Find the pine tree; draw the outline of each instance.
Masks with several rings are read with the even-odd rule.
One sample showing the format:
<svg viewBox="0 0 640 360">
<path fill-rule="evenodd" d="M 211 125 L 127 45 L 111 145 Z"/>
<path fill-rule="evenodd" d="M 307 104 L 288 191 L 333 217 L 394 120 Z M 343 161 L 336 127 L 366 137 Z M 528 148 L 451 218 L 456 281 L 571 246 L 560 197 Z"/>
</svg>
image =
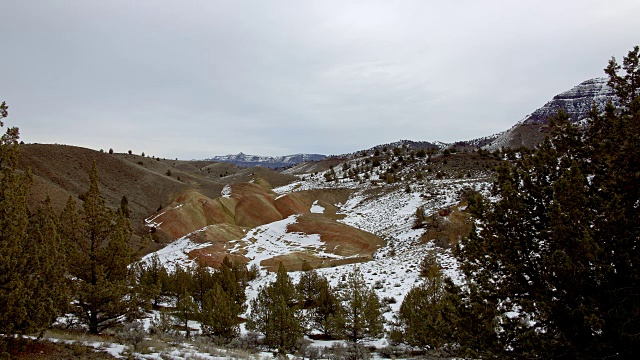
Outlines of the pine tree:
<svg viewBox="0 0 640 360">
<path fill-rule="evenodd" d="M 75 279 L 74 286 L 75 301 L 73 311 L 79 319 L 88 326 L 90 333 L 96 334 L 121 322 L 123 316 L 137 310 L 138 298 L 132 287 L 135 280 L 133 272 L 128 266 L 133 260 L 133 250 L 130 245 L 132 230 L 128 219 L 107 207 L 98 187 L 98 170 L 94 160 L 90 174 L 90 189 L 82 195 L 83 209 L 76 212 L 74 201 L 70 199 L 60 218 L 69 223 L 61 230 L 69 250 L 69 273 Z"/>
<path fill-rule="evenodd" d="M 281 262 L 278 271 L 276 281 L 268 286 L 259 288 L 257 297 L 251 301 L 251 312 L 247 324 L 247 328 L 251 330 L 255 330 L 263 334 L 264 338 L 264 344 L 271 348 L 281 351 L 289 351 L 294 349 L 298 340 L 302 338 L 303 334 L 303 328 L 301 325 L 301 318 L 300 308 L 297 301 L 298 297 L 295 288 L 284 267 Z"/>
<path fill-rule="evenodd" d="M 566 114 L 560 113 L 550 123 L 552 134 L 539 148 L 499 167 L 494 193 L 501 199 L 484 209 L 481 224 L 460 246 L 459 256 L 464 272 L 478 291 L 470 294 L 495 305 L 500 326 L 494 329 L 496 343 L 475 344 L 498 352 L 500 357 L 636 358 L 640 352 L 640 276 L 640 249 L 636 246 L 640 235 L 640 115 L 638 104 L 640 66 L 637 46 L 624 60 L 624 75 L 617 74 L 620 68 L 613 59 L 605 71 L 621 102 L 620 109 L 608 104 L 603 114 L 593 109 L 588 129 L 584 132 L 570 123 Z M 469 312 L 473 317 L 482 312 Z"/>
<path fill-rule="evenodd" d="M 16 170 L 19 153 L 19 128 L 11 127 L 0 138 L 0 335 L 6 339 L 13 339 L 14 335 L 34 334 L 42 331 L 52 324 L 68 302 L 64 273 L 65 260 L 57 230 L 57 219 L 48 202 L 31 213 L 27 205 L 27 197 L 31 180 L 31 172 L 20 172 Z M 4 126 L 3 120 L 8 114 L 8 108 L 4 101 L 0 105 L 0 127 Z M 0 339 L 0 352 L 3 351 L 3 341 Z"/>
<path fill-rule="evenodd" d="M 381 306 L 378 298 L 374 291 L 366 285 L 363 277 L 358 268 L 354 268 L 354 270 L 349 276 L 347 283 L 346 293 L 343 299 L 346 304 L 344 307 L 344 320 L 345 324 L 344 329 L 346 339 L 355 342 L 365 339 L 375 339 L 383 336 L 383 327 L 384 319 L 380 310 Z"/>
</svg>

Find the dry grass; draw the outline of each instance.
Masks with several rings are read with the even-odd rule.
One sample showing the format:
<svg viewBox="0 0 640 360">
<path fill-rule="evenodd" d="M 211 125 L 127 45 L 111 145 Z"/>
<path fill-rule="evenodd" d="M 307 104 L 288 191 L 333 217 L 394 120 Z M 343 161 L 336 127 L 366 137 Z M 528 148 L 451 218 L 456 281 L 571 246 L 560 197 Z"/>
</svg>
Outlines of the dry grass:
<svg viewBox="0 0 640 360">
<path fill-rule="evenodd" d="M 138 354 L 158 354 L 161 358 L 172 359 L 176 356 L 192 359 L 206 358 L 203 354 L 224 358 L 243 359 L 260 359 L 257 355 L 252 354 L 249 350 L 219 347 L 211 338 L 199 336 L 192 340 L 187 340 L 183 337 L 166 334 L 153 334 L 146 337 L 140 344 L 137 352 L 133 353 L 131 347 L 122 354 L 134 357 Z M 104 348 L 114 344 L 120 344 L 113 336 L 95 336 L 80 332 L 60 330 L 50 330 L 45 334 L 45 338 L 58 339 L 58 344 L 47 341 L 39 341 L 30 343 L 28 349 L 18 353 L 16 359 L 27 359 L 112 359 L 112 356 L 104 352 L 96 351 L 93 348 L 82 344 L 91 343 L 100 343 Z"/>
<path fill-rule="evenodd" d="M 49 196 L 55 210 L 61 211 L 69 197 L 76 199 L 88 189 L 89 183 L 88 173 L 94 160 L 97 162 L 100 179 L 100 188 L 109 206 L 117 208 L 123 195 L 127 197 L 132 214 L 132 223 L 139 235 L 146 232 L 143 219 L 153 214 L 161 205 L 166 206 L 179 194 L 187 190 L 193 190 L 209 198 L 217 198 L 225 184 L 246 182 L 254 180 L 265 186 L 282 186 L 297 180 L 294 176 L 283 174 L 264 168 L 241 169 L 232 164 L 223 164 L 206 161 L 185 161 L 144 157 L 135 154 L 117 153 L 112 154 L 74 146 L 46 144 L 26 144 L 20 146 L 21 152 L 19 168 L 25 170 L 30 168 L 34 175 L 34 181 L 29 200 L 32 206 L 41 203 Z M 165 174 L 171 169 L 171 177 Z"/>
<path fill-rule="evenodd" d="M 461 202 L 452 208 L 442 209 L 438 212 L 427 218 L 427 227 L 425 233 L 420 237 L 423 242 L 434 240 L 436 245 L 443 248 L 449 248 L 453 247 L 464 237 L 468 235 L 472 227 L 472 220 L 471 215 L 461 209 L 466 208 L 466 202 Z"/>
<path fill-rule="evenodd" d="M 113 337 L 109 335 L 94 335 L 81 331 L 76 331 L 56 329 L 55 328 L 46 331 L 44 337 L 47 338 L 52 338 L 64 341 L 83 343 L 94 343 L 111 342 L 113 341 Z"/>
<path fill-rule="evenodd" d="M 166 205 L 173 194 L 188 189 L 195 189 L 204 194 L 219 194 L 223 186 L 218 182 L 199 176 L 200 171 L 185 172 L 175 167 L 172 161 L 160 161 L 136 155 L 120 154 L 110 154 L 79 147 L 60 145 L 28 144 L 21 146 L 20 169 L 31 169 L 34 175 L 34 184 L 31 189 L 30 200 L 32 206 L 42 201 L 49 195 L 55 210 L 61 210 L 70 196 L 75 199 L 87 190 L 89 185 L 88 173 L 94 160 L 97 162 L 100 179 L 100 188 L 109 206 L 118 207 L 122 196 L 127 196 L 132 213 L 132 222 L 137 231 L 144 231 L 143 219 L 151 214 L 161 205 Z M 164 175 L 169 168 L 174 173 L 171 177 Z M 176 180 L 179 175 L 182 181 Z"/>
<path fill-rule="evenodd" d="M 44 339 L 39 341 L 30 341 L 24 344 L 21 349 L 11 349 L 9 352 L 11 359 L 30 360 L 61 359 L 61 360 L 74 359 L 87 360 L 114 359 L 114 357 L 105 352 L 101 352 L 87 346 L 75 343 L 70 344 L 50 342 Z"/>
</svg>

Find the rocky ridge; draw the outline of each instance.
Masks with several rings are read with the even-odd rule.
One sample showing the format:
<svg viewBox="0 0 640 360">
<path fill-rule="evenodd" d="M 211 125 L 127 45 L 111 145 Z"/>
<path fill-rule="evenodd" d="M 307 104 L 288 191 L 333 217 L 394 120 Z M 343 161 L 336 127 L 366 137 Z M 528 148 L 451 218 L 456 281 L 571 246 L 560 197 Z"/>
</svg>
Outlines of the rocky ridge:
<svg viewBox="0 0 640 360">
<path fill-rule="evenodd" d="M 608 86 L 606 78 L 593 78 L 585 81 L 555 96 L 551 100 L 517 123 L 507 131 L 496 135 L 494 139 L 483 147 L 492 150 L 507 147 L 515 148 L 521 146 L 532 147 L 540 143 L 548 131 L 548 119 L 563 109 L 569 116 L 570 120 L 575 123 L 580 123 L 588 119 L 589 113 L 594 103 L 598 111 L 603 111 L 606 105 L 610 100 L 616 106 L 618 101 L 612 88 Z"/>
<path fill-rule="evenodd" d="M 577 122 L 587 119 L 593 103 L 595 104 L 599 111 L 603 111 L 606 104 L 610 101 L 616 103 L 617 99 L 614 94 L 614 90 L 608 86 L 606 78 L 593 78 L 585 81 L 577 85 L 572 88 L 557 95 L 551 100 L 528 116 L 521 123 L 526 125 L 537 124 L 547 124 L 550 116 L 552 116 L 562 109 L 569 115 L 572 122 Z"/>
</svg>

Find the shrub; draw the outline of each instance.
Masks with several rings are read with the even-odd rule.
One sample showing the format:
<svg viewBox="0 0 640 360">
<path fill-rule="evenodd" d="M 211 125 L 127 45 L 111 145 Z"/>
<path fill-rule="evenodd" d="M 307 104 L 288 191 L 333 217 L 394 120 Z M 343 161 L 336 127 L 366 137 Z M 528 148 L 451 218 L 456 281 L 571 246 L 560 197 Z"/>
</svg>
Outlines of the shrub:
<svg viewBox="0 0 640 360">
<path fill-rule="evenodd" d="M 332 360 L 367 360 L 371 358 L 369 351 L 366 347 L 361 344 L 353 342 L 348 342 L 346 345 L 342 343 L 334 343 L 331 347 L 327 348 L 323 351 L 323 357 Z"/>
<path fill-rule="evenodd" d="M 146 335 L 142 321 L 135 320 L 131 322 L 126 324 L 122 328 L 117 331 L 116 336 L 118 340 L 125 344 L 132 346 L 134 353 L 138 351 L 140 345 L 144 339 Z"/>
<path fill-rule="evenodd" d="M 396 301 L 395 297 L 389 296 L 387 297 L 383 297 L 381 303 L 383 304 L 381 305 L 393 304 L 397 303 L 397 299 Z"/>
<path fill-rule="evenodd" d="M 260 345 L 259 336 L 257 332 L 250 331 L 238 337 L 233 338 L 226 346 L 233 349 L 243 350 L 252 353 L 258 352 L 258 346 Z"/>
<path fill-rule="evenodd" d="M 375 284 L 374 282 L 373 288 L 378 290 L 379 289 L 383 289 L 384 286 L 382 280 L 376 280 Z"/>
</svg>

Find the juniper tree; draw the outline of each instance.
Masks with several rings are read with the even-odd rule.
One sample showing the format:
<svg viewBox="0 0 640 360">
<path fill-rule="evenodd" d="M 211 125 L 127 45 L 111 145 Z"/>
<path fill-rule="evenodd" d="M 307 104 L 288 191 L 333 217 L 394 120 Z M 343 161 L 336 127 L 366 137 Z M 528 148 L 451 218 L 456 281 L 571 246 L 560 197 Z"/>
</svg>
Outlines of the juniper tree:
<svg viewBox="0 0 640 360">
<path fill-rule="evenodd" d="M 118 210 L 120 215 L 124 216 L 126 218 L 130 218 L 131 213 L 130 209 L 128 205 L 128 200 L 126 196 L 123 196 L 120 203 L 120 207 Z"/>
<path fill-rule="evenodd" d="M 478 291 L 470 293 L 496 306 L 500 327 L 494 329 L 497 343 L 475 344 L 481 348 L 498 349 L 500 357 L 635 358 L 640 352 L 640 273 L 640 250 L 637 245 L 640 233 L 640 112 L 638 96 L 640 92 L 638 50 L 636 46 L 623 61 L 624 74 L 618 74 L 620 68 L 613 59 L 606 70 L 612 86 L 621 102 L 621 107 L 616 108 L 610 103 L 602 114 L 593 108 L 588 128 L 585 132 L 570 123 L 566 114 L 560 113 L 550 123 L 552 135 L 538 148 L 510 163 L 503 163 L 498 170 L 494 191 L 500 200 L 483 209 L 480 227 L 461 243 L 458 257 L 468 278 Z M 484 312 L 469 314 L 475 318 Z"/>
<path fill-rule="evenodd" d="M 168 290 L 171 294 L 174 297 L 178 300 L 187 292 L 192 288 L 191 282 L 193 281 L 190 271 L 187 268 L 186 270 L 179 266 L 176 266 L 174 270 L 170 275 L 169 280 L 169 288 Z"/>
<path fill-rule="evenodd" d="M 52 324 L 60 314 L 61 311 L 67 310 L 70 297 L 69 281 L 66 277 L 67 268 L 62 241 L 58 233 L 59 222 L 58 217 L 51 205 L 49 197 L 47 197 L 44 203 L 36 208 L 30 215 L 28 231 L 29 242 L 24 255 L 29 263 L 25 277 L 25 283 L 31 290 L 30 299 L 33 303 L 31 308 L 27 311 L 31 322 L 38 324 Z"/>
<path fill-rule="evenodd" d="M 300 308 L 298 304 L 298 296 L 285 268 L 281 263 L 278 270 L 276 281 L 268 286 L 260 288 L 256 297 L 251 302 L 251 312 L 247 324 L 247 328 L 251 330 L 255 330 L 263 334 L 264 338 L 264 344 L 273 349 L 277 349 L 280 351 L 289 351 L 295 348 L 296 343 L 303 337 L 303 328 L 301 324 L 300 313 Z"/>
<path fill-rule="evenodd" d="M 240 313 L 246 310 L 246 302 L 245 281 L 247 274 L 246 267 L 243 269 L 239 263 L 232 263 L 228 257 L 225 257 L 219 269 L 214 274 L 214 279 L 233 300 L 236 307 L 236 311 Z"/>
<path fill-rule="evenodd" d="M 47 202 L 32 213 L 28 209 L 27 198 L 31 177 L 30 172 L 17 172 L 19 129 L 11 126 L 0 138 L 0 333 L 2 337 L 11 338 L 15 335 L 38 333 L 49 327 L 68 302 L 64 273 L 65 262 L 57 230 L 57 217 Z M 3 119 L 8 116 L 8 108 L 4 101 L 0 105 L 0 127 L 4 127 Z M 3 346 L 0 340 L 0 353 Z"/>
<path fill-rule="evenodd" d="M 191 267 L 188 271 L 191 278 L 189 290 L 197 304 L 198 304 L 202 310 L 203 300 L 207 292 L 212 289 L 216 283 L 214 277 L 214 275 L 207 266 L 197 263 L 196 265 Z"/>
<path fill-rule="evenodd" d="M 353 342 L 357 342 L 364 339 L 374 339 L 382 336 L 384 319 L 380 310 L 381 306 L 378 298 L 374 291 L 366 285 L 363 277 L 358 268 L 354 268 L 353 272 L 348 276 L 346 291 L 343 298 L 344 304 L 344 334 L 345 338 Z"/>
<path fill-rule="evenodd" d="M 320 331 L 326 336 L 333 338 L 339 338 L 343 336 L 345 323 L 344 318 L 344 309 L 337 295 L 330 285 L 328 281 L 325 277 L 321 276 L 316 287 L 317 291 L 315 298 L 315 307 L 310 310 L 310 316 L 313 326 Z"/>
<path fill-rule="evenodd" d="M 141 289 L 151 301 L 153 307 L 159 307 L 160 302 L 169 295 L 170 287 L 170 277 L 166 269 L 162 264 L 156 253 L 146 262 L 139 263 L 136 270 L 137 282 Z"/>
<path fill-rule="evenodd" d="M 392 339 L 397 342 L 406 343 L 420 348 L 441 350 L 447 344 L 452 344 L 456 330 L 457 316 L 457 310 L 459 302 L 456 296 L 447 290 L 447 280 L 443 276 L 439 265 L 433 256 L 427 256 L 421 264 L 421 273 L 424 277 L 423 282 L 418 286 L 412 288 L 404 299 L 396 316 L 399 329 L 392 333 Z"/>
<path fill-rule="evenodd" d="M 62 234 L 68 248 L 69 273 L 74 279 L 74 292 L 75 298 L 73 312 L 88 328 L 90 333 L 98 334 L 105 329 L 116 325 L 121 322 L 123 316 L 137 310 L 137 297 L 132 286 L 135 280 L 133 271 L 128 267 L 132 262 L 134 253 L 130 243 L 132 231 L 129 221 L 121 214 L 108 208 L 98 186 L 99 179 L 97 166 L 94 160 L 90 174 L 90 187 L 81 197 L 83 204 L 81 211 L 76 210 L 74 201 L 70 198 L 60 220 L 66 223 L 62 230 Z"/>
<path fill-rule="evenodd" d="M 298 282 L 296 285 L 296 289 L 301 299 L 303 307 L 310 307 L 316 305 L 319 287 L 319 275 L 317 274 L 306 260 L 304 260 L 301 269 L 302 273 Z"/>
<path fill-rule="evenodd" d="M 193 321 L 196 320 L 199 312 L 198 306 L 192 295 L 188 292 L 184 292 L 178 299 L 176 303 L 175 316 L 179 319 L 181 327 L 183 327 L 185 331 L 185 337 L 190 339 L 191 330 L 189 326 L 189 321 Z"/>
<path fill-rule="evenodd" d="M 296 287 L 298 293 L 303 307 L 307 309 L 307 330 L 316 329 L 321 331 L 325 336 L 338 338 L 342 335 L 344 323 L 343 310 L 340 301 L 327 280 L 324 276 L 318 274 L 305 259 L 302 266 L 302 273 Z"/>
<path fill-rule="evenodd" d="M 633 117 L 640 111 L 640 46 L 635 46 L 623 60 L 622 66 L 616 62 L 615 57 L 611 59 L 605 69 L 605 73 L 609 76 L 608 85 L 613 88 L 620 101 L 623 110 L 626 115 Z M 620 72 L 622 69 L 624 73 Z"/>
<path fill-rule="evenodd" d="M 238 316 L 240 315 L 240 308 L 236 305 L 233 297 L 224 291 L 220 285 L 216 283 L 212 289 L 208 290 L 203 299 L 201 311 L 199 316 L 203 329 L 203 333 L 214 338 L 227 342 L 239 334 Z"/>
</svg>

